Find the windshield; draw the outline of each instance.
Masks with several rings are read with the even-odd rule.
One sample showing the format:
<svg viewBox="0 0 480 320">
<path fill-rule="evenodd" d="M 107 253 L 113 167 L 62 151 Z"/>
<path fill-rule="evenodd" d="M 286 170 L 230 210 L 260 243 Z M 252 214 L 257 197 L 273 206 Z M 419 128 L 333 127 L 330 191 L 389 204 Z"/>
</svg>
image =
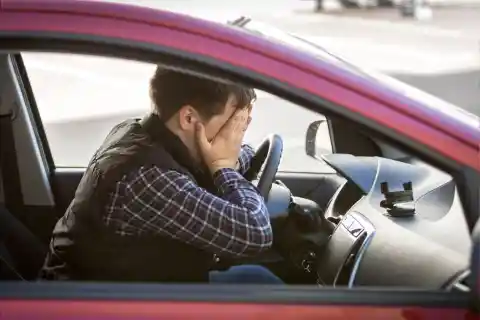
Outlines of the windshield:
<svg viewBox="0 0 480 320">
<path fill-rule="evenodd" d="M 480 128 L 480 119 L 476 116 L 459 107 L 444 101 L 436 97 L 393 78 L 375 71 L 361 67 L 329 51 L 320 45 L 304 39 L 300 36 L 289 33 L 264 23 L 243 17 L 229 23 L 267 38 L 272 41 L 279 42 L 303 51 L 312 55 L 315 57 L 333 64 L 341 68 L 357 74 L 361 76 L 380 83 L 408 97 L 421 102 L 425 105 L 446 114 L 460 121 L 466 125 L 470 126 L 476 129 Z"/>
</svg>

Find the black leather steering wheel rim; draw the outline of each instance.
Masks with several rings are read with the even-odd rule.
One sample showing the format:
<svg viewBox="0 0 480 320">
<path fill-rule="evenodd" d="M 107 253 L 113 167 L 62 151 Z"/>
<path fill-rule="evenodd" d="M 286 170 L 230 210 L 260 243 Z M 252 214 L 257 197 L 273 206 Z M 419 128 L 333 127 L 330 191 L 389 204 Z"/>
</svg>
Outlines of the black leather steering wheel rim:
<svg viewBox="0 0 480 320">
<path fill-rule="evenodd" d="M 258 180 L 257 188 L 262 196 L 267 199 L 278 170 L 283 150 L 283 140 L 278 134 L 271 134 L 264 139 L 257 149 L 255 154 L 252 160 L 251 167 L 244 176 L 248 179 L 251 180 L 255 179 L 263 164 L 266 164 Z"/>
</svg>

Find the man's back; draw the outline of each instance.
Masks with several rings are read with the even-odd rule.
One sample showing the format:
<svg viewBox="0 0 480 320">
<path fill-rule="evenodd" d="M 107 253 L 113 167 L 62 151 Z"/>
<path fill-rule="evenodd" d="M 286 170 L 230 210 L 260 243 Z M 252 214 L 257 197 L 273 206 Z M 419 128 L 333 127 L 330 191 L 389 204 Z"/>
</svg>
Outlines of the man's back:
<svg viewBox="0 0 480 320">
<path fill-rule="evenodd" d="M 157 117 L 151 115 L 143 121 L 128 120 L 115 127 L 94 156 L 65 215 L 56 225 L 48 258 L 43 271 L 43 278 L 50 279 L 181 282 L 202 282 L 208 280 L 208 271 L 213 261 L 213 252 L 230 256 L 255 254 L 271 244 L 271 232 L 268 217 L 262 216 L 263 201 L 254 188 L 239 173 L 232 171 L 221 172 L 212 178 L 197 167 L 178 138 L 160 123 Z M 246 146 L 240 156 L 240 171 L 245 171 L 254 150 Z M 231 204 L 216 195 L 230 195 Z M 239 182 L 247 184 L 247 188 L 236 187 Z"/>
<path fill-rule="evenodd" d="M 168 237 L 145 232 L 129 232 L 129 225 L 127 221 L 115 220 L 116 211 L 111 204 L 112 196 L 118 196 L 116 187 L 146 168 L 157 168 L 161 170 L 172 170 L 190 176 L 187 170 L 176 162 L 160 143 L 154 142 L 136 120 L 129 120 L 120 124 L 113 129 L 93 158 L 77 190 L 75 197 L 64 216 L 56 225 L 51 244 L 51 250 L 43 271 L 43 278 L 50 279 L 133 281 L 185 281 L 189 282 L 206 281 L 212 255 Z M 123 203 L 119 203 L 119 198 L 114 198 L 115 203 L 123 209 L 129 201 L 125 198 Z M 190 269 L 193 262 L 196 270 Z M 143 216 L 140 220 L 148 219 Z"/>
</svg>

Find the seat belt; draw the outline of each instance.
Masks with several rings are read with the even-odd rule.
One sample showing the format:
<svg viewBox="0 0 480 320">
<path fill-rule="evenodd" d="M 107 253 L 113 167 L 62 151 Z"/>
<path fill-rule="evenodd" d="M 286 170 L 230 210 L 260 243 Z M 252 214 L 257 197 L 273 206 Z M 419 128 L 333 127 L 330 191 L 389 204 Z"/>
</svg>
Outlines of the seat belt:
<svg viewBox="0 0 480 320">
<path fill-rule="evenodd" d="M 4 243 L 0 243 L 0 281 L 7 280 L 24 280 L 25 282 L 25 278 L 18 272 L 14 266 L 13 260 L 5 247 Z"/>
<path fill-rule="evenodd" d="M 7 113 L 0 114 L 0 163 L 1 177 L 3 184 L 3 192 L 6 208 L 11 212 L 18 217 L 23 214 L 24 204 L 19 171 L 16 152 L 13 128 L 13 115 L 11 111 Z"/>
</svg>

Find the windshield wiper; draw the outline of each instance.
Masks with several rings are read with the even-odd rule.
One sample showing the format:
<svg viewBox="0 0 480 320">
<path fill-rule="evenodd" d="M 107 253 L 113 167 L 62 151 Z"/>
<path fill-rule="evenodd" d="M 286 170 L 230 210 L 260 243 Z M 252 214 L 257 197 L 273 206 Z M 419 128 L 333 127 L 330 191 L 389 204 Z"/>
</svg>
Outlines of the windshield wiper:
<svg viewBox="0 0 480 320">
<path fill-rule="evenodd" d="M 237 26 L 243 28 L 247 23 L 251 21 L 251 18 L 247 18 L 247 17 L 242 16 L 232 21 L 227 21 L 227 25 Z"/>
</svg>

